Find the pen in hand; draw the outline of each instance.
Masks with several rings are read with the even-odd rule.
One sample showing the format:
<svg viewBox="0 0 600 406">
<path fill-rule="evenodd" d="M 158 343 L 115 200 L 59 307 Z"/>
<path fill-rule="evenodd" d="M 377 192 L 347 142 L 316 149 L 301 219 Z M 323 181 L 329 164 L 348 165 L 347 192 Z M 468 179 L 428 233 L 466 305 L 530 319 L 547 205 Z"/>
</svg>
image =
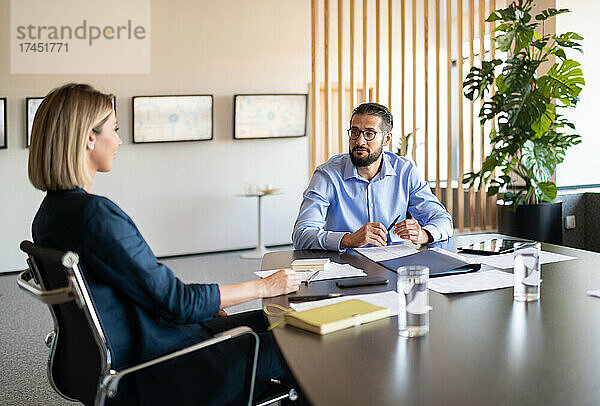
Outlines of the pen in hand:
<svg viewBox="0 0 600 406">
<path fill-rule="evenodd" d="M 399 214 L 392 222 L 387 229 L 388 233 L 400 218 L 402 214 Z M 406 216 L 405 219 L 412 219 L 412 217 L 409 212 L 406 212 Z"/>
</svg>

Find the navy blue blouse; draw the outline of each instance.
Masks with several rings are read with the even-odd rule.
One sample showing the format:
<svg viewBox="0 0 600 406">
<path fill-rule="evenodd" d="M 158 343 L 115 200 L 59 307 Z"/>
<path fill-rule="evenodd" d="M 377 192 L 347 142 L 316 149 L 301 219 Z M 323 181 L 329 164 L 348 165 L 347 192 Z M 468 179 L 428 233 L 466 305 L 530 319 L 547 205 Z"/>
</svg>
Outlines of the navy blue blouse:
<svg viewBox="0 0 600 406">
<path fill-rule="evenodd" d="M 218 284 L 186 284 L 176 278 L 170 269 L 159 262 L 133 222 L 117 205 L 107 198 L 87 193 L 82 189 L 78 188 L 70 191 L 48 192 L 35 217 L 32 228 L 34 243 L 61 250 L 76 252 L 80 258 L 80 263 L 113 353 L 113 367 L 119 368 L 158 356 L 197 342 L 211 335 L 200 323 L 210 319 L 220 308 L 220 296 Z"/>
</svg>

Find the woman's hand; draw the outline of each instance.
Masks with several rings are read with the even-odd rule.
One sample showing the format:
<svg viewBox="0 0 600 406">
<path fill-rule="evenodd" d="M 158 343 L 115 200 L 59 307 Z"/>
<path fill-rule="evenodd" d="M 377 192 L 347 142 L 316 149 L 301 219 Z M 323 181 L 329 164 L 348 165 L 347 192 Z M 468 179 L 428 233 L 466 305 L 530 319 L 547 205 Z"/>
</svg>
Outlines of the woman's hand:
<svg viewBox="0 0 600 406">
<path fill-rule="evenodd" d="M 227 315 L 226 311 L 224 309 L 220 309 L 217 313 L 212 316 L 213 319 L 219 317 L 226 317 Z"/>
<path fill-rule="evenodd" d="M 250 300 L 281 295 L 299 290 L 300 279 L 294 271 L 290 269 L 281 269 L 268 277 L 258 280 L 249 281 L 231 285 L 219 285 L 220 295 L 220 304 L 221 308 L 225 308 L 245 302 Z"/>
<path fill-rule="evenodd" d="M 261 297 L 271 297 L 286 294 L 297 291 L 300 285 L 300 278 L 292 269 L 280 269 L 279 271 L 261 280 L 262 288 Z"/>
</svg>

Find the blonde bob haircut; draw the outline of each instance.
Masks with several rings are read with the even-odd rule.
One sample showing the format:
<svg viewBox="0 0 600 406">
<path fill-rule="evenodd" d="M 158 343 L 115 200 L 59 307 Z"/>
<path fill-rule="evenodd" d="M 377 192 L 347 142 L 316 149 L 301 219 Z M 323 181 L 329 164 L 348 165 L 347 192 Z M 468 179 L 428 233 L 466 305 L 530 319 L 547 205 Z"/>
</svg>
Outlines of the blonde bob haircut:
<svg viewBox="0 0 600 406">
<path fill-rule="evenodd" d="M 33 122 L 29 154 L 28 169 L 29 178 L 34 187 L 43 191 L 69 190 L 78 187 L 83 187 L 91 182 L 91 176 L 87 168 L 85 153 L 88 135 L 92 131 L 98 135 L 113 109 L 113 95 L 101 93 L 89 85 L 70 83 L 55 89 L 45 96 L 37 111 Z"/>
</svg>

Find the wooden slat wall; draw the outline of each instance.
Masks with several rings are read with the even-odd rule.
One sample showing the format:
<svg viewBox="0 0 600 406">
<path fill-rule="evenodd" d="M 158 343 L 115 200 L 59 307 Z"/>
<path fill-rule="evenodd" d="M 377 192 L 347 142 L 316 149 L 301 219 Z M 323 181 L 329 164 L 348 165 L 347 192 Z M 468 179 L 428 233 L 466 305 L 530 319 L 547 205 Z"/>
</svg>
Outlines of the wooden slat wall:
<svg viewBox="0 0 600 406">
<path fill-rule="evenodd" d="M 383 0 L 363 0 L 357 9 L 356 0 L 339 0 L 334 4 L 328 0 L 311 0 L 311 75 L 310 94 L 311 112 L 310 171 L 334 154 L 348 151 L 348 141 L 345 131 L 351 111 L 359 102 L 376 101 L 389 106 L 397 118 L 394 142 L 390 144 L 390 150 L 412 158 L 428 181 L 435 183 L 435 192 L 456 220 L 455 226 L 460 233 L 465 227 L 472 231 L 496 227 L 495 199 L 488 199 L 484 188 L 464 190 L 461 180 L 465 173 L 477 170 L 489 148 L 487 137 L 488 128 L 479 124 L 478 116 L 481 103 L 469 102 L 462 94 L 462 82 L 468 70 L 483 57 L 488 60 L 495 56 L 494 25 L 484 21 L 500 0 L 466 0 L 464 10 L 462 0 Z M 411 133 L 411 149 L 407 152 L 406 127 Z M 337 55 L 333 62 L 337 69 L 330 67 L 331 55 L 336 49 Z M 430 49 L 436 62 L 430 70 Z M 413 81 L 407 97 L 406 79 Z M 446 133 L 445 147 L 441 136 L 444 129 Z M 360 38 L 362 29 L 362 43 L 356 44 L 356 37 Z M 406 117 L 409 102 L 412 114 Z M 431 125 L 435 125 L 435 134 L 430 134 Z M 368 64 L 374 59 L 374 71 Z M 405 20 L 410 7 L 410 21 Z M 484 39 L 487 31 L 489 35 L 489 43 Z M 387 67 L 382 62 L 382 58 L 387 58 Z M 440 75 L 445 66 L 445 79 Z M 407 44 L 406 33 L 412 36 Z M 355 78 L 362 73 L 362 81 Z M 463 63 L 468 58 L 467 70 Z M 323 36 L 319 36 L 321 23 Z M 347 73 L 349 82 L 343 80 Z M 337 36 L 333 41 L 329 34 Z M 447 115 L 442 116 L 444 107 Z"/>
<path fill-rule="evenodd" d="M 464 191 L 462 181 L 464 174 L 464 136 L 463 117 L 464 97 L 462 92 L 463 74 L 463 1 L 459 0 L 457 3 L 457 16 L 462 17 L 457 19 L 457 86 L 458 92 L 457 96 L 458 114 L 458 174 L 457 197 L 458 231 L 462 233 L 464 230 Z"/>
<path fill-rule="evenodd" d="M 400 102 L 401 106 L 400 126 L 401 142 L 401 155 L 406 156 L 407 151 L 405 125 L 405 49 L 406 45 L 405 40 L 406 23 L 405 16 L 405 0 L 400 0 L 400 7 L 401 43 L 401 52 L 400 57 L 401 71 L 400 84 L 401 98 Z M 387 0 L 392 1 L 394 0 Z"/>
<path fill-rule="evenodd" d="M 452 105 L 451 82 L 451 78 L 452 60 L 451 56 L 452 42 L 452 0 L 446 0 L 446 41 L 447 83 L 447 153 L 446 157 L 447 161 L 447 178 L 446 193 L 446 208 L 451 216 L 453 213 L 453 207 L 452 164 Z"/>
<path fill-rule="evenodd" d="M 345 109 L 344 100 L 345 92 L 339 90 L 341 85 L 343 89 L 343 81 L 340 82 L 339 78 L 344 78 L 344 62 L 343 55 L 344 47 L 343 32 L 344 22 L 343 18 L 344 14 L 343 9 L 344 0 L 338 0 L 338 44 L 337 42 L 338 50 L 338 85 L 337 89 L 338 101 L 338 116 L 337 120 L 338 136 L 338 151 L 346 151 L 346 145 L 345 141 L 347 137 L 344 131 L 345 113 Z"/>
<path fill-rule="evenodd" d="M 470 100 L 469 107 L 469 135 L 470 145 L 469 168 L 470 172 L 474 172 L 475 152 L 474 123 L 475 117 L 474 106 L 474 102 Z M 469 70 L 474 64 L 474 31 L 475 23 L 474 16 L 475 0 L 469 0 Z M 475 231 L 475 216 L 476 202 L 475 191 L 473 187 L 470 187 L 468 192 L 469 210 L 469 227 L 471 231 Z"/>
<path fill-rule="evenodd" d="M 417 82 L 417 72 L 416 68 L 417 54 L 417 20 L 416 18 L 417 4 L 413 1 L 411 5 L 412 13 L 412 85 L 412 137 L 412 158 L 415 163 L 417 163 L 417 113 L 417 90 L 416 86 Z"/>
<path fill-rule="evenodd" d="M 424 161 L 424 173 L 425 179 L 429 179 L 429 140 L 428 136 L 429 122 L 429 91 L 428 82 L 429 62 L 428 58 L 429 42 L 429 5 L 428 0 L 423 0 L 423 20 L 424 34 L 423 36 L 424 40 L 423 51 L 424 59 L 423 57 L 424 77 L 424 131 L 423 133 L 425 154 Z"/>
<path fill-rule="evenodd" d="M 441 155 L 440 116 L 441 103 L 440 98 L 440 32 L 441 27 L 440 18 L 441 9 L 440 0 L 435 0 L 436 38 L 436 62 L 435 66 L 436 70 L 436 77 L 435 81 L 436 85 L 436 157 L 436 164 L 435 193 L 439 200 L 442 201 L 441 182 Z"/>
<path fill-rule="evenodd" d="M 490 199 L 490 212 L 491 228 L 497 228 L 497 217 L 496 194 Z M 496 22 L 491 22 L 489 27 L 490 31 L 490 55 L 491 59 L 495 59 L 495 39 L 494 41 L 495 36 L 494 31 L 496 27 Z M 496 10 L 496 0 L 490 0 L 490 10 Z M 494 124 L 495 127 L 495 121 Z"/>
<path fill-rule="evenodd" d="M 490 14 L 485 12 L 485 0 L 479 0 L 479 38 L 480 46 L 479 50 L 480 60 L 481 62 L 482 55 L 485 55 L 485 24 L 486 14 Z M 487 196 L 485 188 L 480 187 L 478 191 L 479 195 L 479 204 L 480 208 L 479 217 L 479 226 L 481 230 L 486 230 L 486 226 Z M 485 132 L 484 125 L 480 125 L 480 161 L 483 162 L 485 155 Z M 480 102 L 480 110 L 483 106 L 483 99 Z"/>
<path fill-rule="evenodd" d="M 312 22 L 311 27 L 311 81 L 310 92 L 311 114 L 310 155 L 310 162 L 309 169 L 311 173 L 316 169 L 316 165 L 320 160 L 317 153 L 319 142 L 317 131 L 318 120 L 317 119 L 317 114 L 320 110 L 317 101 L 317 97 L 320 93 L 318 85 L 319 81 L 317 75 L 317 52 L 318 44 L 317 32 L 318 11 L 317 0 L 311 0 L 311 18 Z"/>
<path fill-rule="evenodd" d="M 388 108 L 392 111 L 393 82 L 393 45 L 394 43 L 393 38 L 394 34 L 393 11 L 393 0 L 388 0 L 388 66 Z M 394 141 L 393 143 L 393 139 L 389 144 L 389 152 L 393 151 Z"/>
<path fill-rule="evenodd" d="M 331 89 L 331 82 L 329 78 L 329 59 L 330 61 L 329 52 L 330 43 L 329 32 L 329 0 L 324 0 L 324 39 L 323 43 L 324 49 L 324 71 L 325 95 L 323 108 L 324 116 L 324 140 L 323 144 L 325 157 L 330 156 L 332 151 L 330 147 L 330 136 L 331 132 L 330 129 L 331 107 L 330 103 Z"/>
<path fill-rule="evenodd" d="M 362 88 L 364 89 L 368 88 L 368 51 L 369 47 L 368 28 L 368 0 L 363 0 L 363 11 L 362 9 L 363 19 L 362 27 L 363 33 L 363 42 L 362 46 L 363 52 L 363 61 L 362 65 L 363 71 L 363 77 Z M 363 92 L 362 102 L 369 102 L 369 92 Z"/>
</svg>

